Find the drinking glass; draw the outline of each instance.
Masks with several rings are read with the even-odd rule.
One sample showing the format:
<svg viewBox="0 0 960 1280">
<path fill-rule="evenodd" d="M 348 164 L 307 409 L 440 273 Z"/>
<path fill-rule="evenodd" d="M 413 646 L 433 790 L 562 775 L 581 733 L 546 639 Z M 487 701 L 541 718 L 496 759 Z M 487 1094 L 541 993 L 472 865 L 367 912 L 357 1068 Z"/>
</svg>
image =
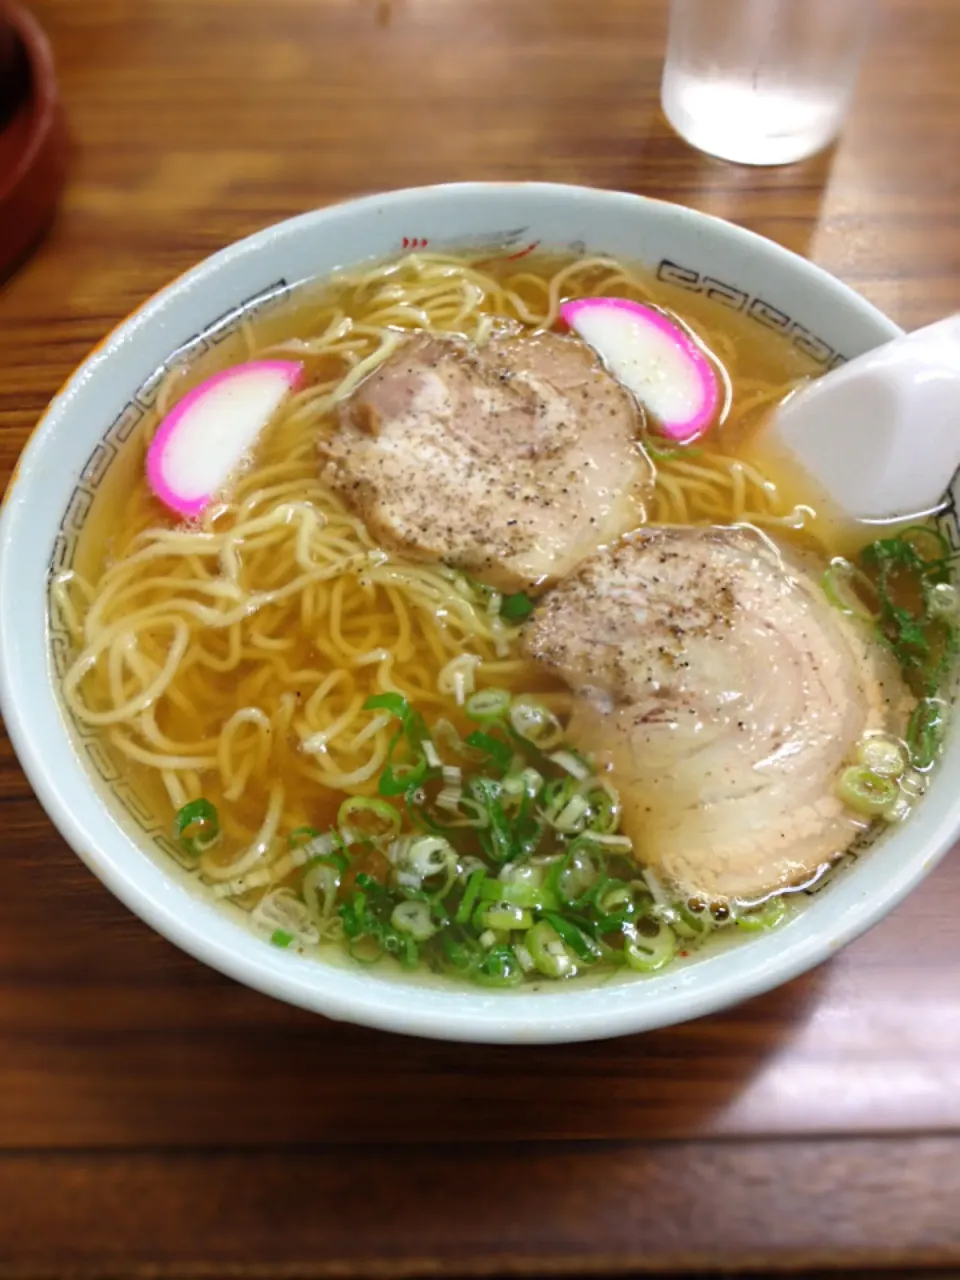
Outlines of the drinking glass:
<svg viewBox="0 0 960 1280">
<path fill-rule="evenodd" d="M 683 138 L 702 151 L 744 164 L 775 165 L 797 161 L 825 147 L 838 134 L 850 102 L 871 19 L 873 0 L 671 0 L 668 43 L 662 86 L 662 105 L 669 122 Z"/>
</svg>

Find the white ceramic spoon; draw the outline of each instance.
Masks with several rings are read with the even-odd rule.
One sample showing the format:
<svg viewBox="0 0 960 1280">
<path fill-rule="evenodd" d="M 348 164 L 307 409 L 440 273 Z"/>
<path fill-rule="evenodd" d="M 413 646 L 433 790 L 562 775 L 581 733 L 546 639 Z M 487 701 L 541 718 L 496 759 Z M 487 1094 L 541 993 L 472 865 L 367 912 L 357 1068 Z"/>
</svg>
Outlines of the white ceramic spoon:
<svg viewBox="0 0 960 1280">
<path fill-rule="evenodd" d="M 761 448 L 770 443 L 780 454 L 787 452 L 842 513 L 856 519 L 890 520 L 931 510 L 939 504 L 960 464 L 960 314 L 890 341 L 799 389 L 778 408 L 763 434 Z"/>
</svg>

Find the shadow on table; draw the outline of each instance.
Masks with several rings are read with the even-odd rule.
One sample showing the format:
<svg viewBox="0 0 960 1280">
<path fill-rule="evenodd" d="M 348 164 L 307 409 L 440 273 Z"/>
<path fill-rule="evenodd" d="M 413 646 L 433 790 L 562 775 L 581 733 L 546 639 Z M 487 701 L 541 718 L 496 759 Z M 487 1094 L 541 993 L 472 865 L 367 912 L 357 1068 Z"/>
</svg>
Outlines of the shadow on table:
<svg viewBox="0 0 960 1280">
<path fill-rule="evenodd" d="M 187 1005 L 201 998 L 209 1009 L 208 1028 L 175 1037 L 163 1047 L 170 1074 L 155 1060 L 147 1069 L 142 1088 L 129 1096 L 134 1131 L 145 1122 L 140 1110 L 157 1093 L 164 1112 L 178 1099 L 170 1124 L 196 1142 L 260 1143 L 529 1141 L 567 1139 L 659 1139 L 757 1132 L 766 1122 L 751 1088 L 775 1058 L 782 1058 L 816 1006 L 824 977 L 823 969 L 732 1010 L 693 1023 L 636 1036 L 577 1045 L 495 1046 L 444 1043 L 391 1035 L 327 1021 L 280 1005 L 204 973 L 190 974 L 197 981 Z"/>
<path fill-rule="evenodd" d="M 229 981 L 187 957 L 126 912 L 51 833 L 43 840 L 36 833 L 39 816 L 32 798 L 10 796 L 4 808 L 11 840 L 0 866 L 0 887 L 19 903 L 8 930 L 9 955 L 18 957 L 15 970 L 0 970 L 0 1014 L 10 1027 L 21 1026 L 15 1084 L 22 1102 L 0 1127 L 8 1142 L 89 1142 L 163 1146 L 664 1138 L 763 1131 L 766 1089 L 755 1087 L 774 1059 L 782 1060 L 825 997 L 828 967 L 720 1015 L 643 1035 L 578 1045 L 482 1046 L 417 1040 L 332 1022 L 277 1002 Z M 51 919 L 67 922 L 51 933 Z"/>
<path fill-rule="evenodd" d="M 295 1013 L 271 1033 L 284 1041 L 267 1060 L 260 1042 L 252 1038 L 233 1044 L 224 1068 L 232 1077 L 254 1075 L 270 1103 L 273 1120 L 285 1131 L 295 1125 L 312 1140 L 445 1142 L 571 1139 L 654 1139 L 698 1136 L 727 1129 L 722 1120 L 770 1060 L 788 1046 L 817 999 L 819 984 L 816 972 L 731 1011 L 693 1023 L 622 1039 L 576 1045 L 536 1046 L 479 1046 L 421 1041 L 325 1023 L 307 1027 Z M 750 1128 L 749 1108 L 737 1107 L 737 1129 Z"/>
<path fill-rule="evenodd" d="M 643 129 L 638 132 L 635 152 L 623 154 L 614 183 L 623 189 L 657 198 L 669 200 L 730 221 L 768 237 L 803 256 L 809 256 L 819 224 L 821 208 L 828 188 L 836 150 L 835 145 L 801 162 L 786 166 L 760 167 L 735 164 L 701 153 L 684 142 L 671 128 L 661 111 L 652 109 Z"/>
</svg>

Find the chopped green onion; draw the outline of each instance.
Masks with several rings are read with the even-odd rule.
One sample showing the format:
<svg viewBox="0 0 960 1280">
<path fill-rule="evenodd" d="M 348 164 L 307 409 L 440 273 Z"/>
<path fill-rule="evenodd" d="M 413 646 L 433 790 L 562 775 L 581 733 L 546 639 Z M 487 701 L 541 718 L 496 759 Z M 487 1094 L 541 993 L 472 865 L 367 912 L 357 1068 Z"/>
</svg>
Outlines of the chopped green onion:
<svg viewBox="0 0 960 1280">
<path fill-rule="evenodd" d="M 907 682 L 914 691 L 928 696 L 936 693 L 949 671 L 960 645 L 957 624 L 947 616 L 933 614 L 931 606 L 935 584 L 945 582 L 949 564 L 952 557 L 945 539 L 933 529 L 916 526 L 903 536 L 880 539 L 864 548 L 860 555 L 861 563 L 871 576 L 878 597 L 880 614 L 877 626 L 880 637 L 895 655 Z M 924 543 L 927 550 L 938 553 L 932 559 L 921 553 Z"/>
<path fill-rule="evenodd" d="M 621 814 L 621 805 L 619 793 L 608 781 L 602 780 L 588 790 L 586 795 L 593 813 L 590 824 L 592 838 L 599 836 L 611 837 L 619 826 Z M 620 847 L 632 847 L 632 841 L 626 846 Z"/>
<path fill-rule="evenodd" d="M 463 795 L 461 787 L 444 787 L 438 794 L 434 803 L 434 807 L 452 814 L 456 814 L 460 812 Z"/>
<path fill-rule="evenodd" d="M 472 872 L 468 880 L 464 894 L 456 913 L 455 919 L 458 924 L 466 924 L 470 919 L 479 895 L 482 891 L 482 887 L 487 877 L 485 869 L 479 868 Z"/>
<path fill-rule="evenodd" d="M 562 905 L 556 894 L 545 885 L 537 888 L 518 883 L 508 883 L 502 886 L 502 899 L 523 907 L 532 909 L 540 913 L 546 910 L 555 910 L 560 909 Z"/>
<path fill-rule="evenodd" d="M 898 538 L 907 543 L 920 559 L 929 564 L 936 564 L 950 558 L 952 553 L 949 543 L 941 533 L 928 525 L 914 525 L 900 532 Z"/>
<path fill-rule="evenodd" d="M 668 914 L 669 921 L 675 933 L 684 938 L 689 939 L 701 938 L 712 930 L 716 921 L 703 904 L 698 904 L 698 910 L 691 909 L 691 904 L 687 903 L 677 903 Z"/>
<path fill-rule="evenodd" d="M 575 787 L 573 780 L 569 777 L 552 778 L 543 789 L 542 800 L 546 814 L 554 814 L 563 808 L 570 796 L 574 793 Z"/>
<path fill-rule="evenodd" d="M 307 906 L 289 887 L 277 887 L 264 894 L 251 913 L 251 922 L 270 937 L 278 929 L 290 935 L 291 939 L 302 945 L 312 945 L 320 941 L 319 932 Z"/>
<path fill-rule="evenodd" d="M 633 850 L 633 841 L 628 837 L 622 835 L 599 833 L 592 826 L 588 833 L 591 842 L 607 849 L 629 852 Z"/>
<path fill-rule="evenodd" d="M 583 960 L 592 961 L 599 957 L 601 951 L 596 941 L 578 926 L 558 913 L 549 911 L 544 913 L 544 918 L 553 928 L 556 932 Z"/>
<path fill-rule="evenodd" d="M 578 970 L 579 955 L 561 937 L 551 924 L 546 920 L 538 922 L 525 936 L 523 944 L 538 971 L 548 978 L 561 979 L 575 976 Z"/>
<path fill-rule="evenodd" d="M 878 776 L 862 766 L 850 766 L 843 771 L 836 785 L 836 792 L 841 801 L 849 807 L 864 816 L 871 817 L 880 816 L 889 805 L 897 798 L 898 788 L 895 782 L 888 778 Z"/>
<path fill-rule="evenodd" d="M 783 920 L 787 913 L 786 904 L 782 896 L 775 896 L 762 903 L 758 906 L 736 914 L 735 921 L 738 928 L 745 931 L 752 932 L 767 930 L 777 927 Z"/>
<path fill-rule="evenodd" d="M 466 744 L 484 753 L 493 759 L 498 766 L 505 770 L 509 768 L 513 758 L 513 751 L 509 746 L 487 733 L 477 730 L 470 733 L 465 740 Z"/>
<path fill-rule="evenodd" d="M 667 924 L 661 923 L 655 935 L 650 936 L 636 928 L 630 930 L 625 936 L 623 951 L 628 967 L 638 972 L 653 973 L 665 967 L 675 956 L 677 948 L 677 939 L 674 930 Z"/>
<path fill-rule="evenodd" d="M 871 773 L 876 773 L 878 778 L 899 778 L 908 763 L 906 752 L 898 740 L 880 733 L 873 733 L 861 741 L 856 752 L 856 763 L 860 764 Z"/>
<path fill-rule="evenodd" d="M 918 769 L 912 767 L 907 769 L 898 781 L 901 793 L 909 799 L 914 800 L 920 798 L 926 790 L 927 780 L 922 772 Z"/>
<path fill-rule="evenodd" d="M 433 725 L 433 739 L 443 747 L 458 754 L 464 754 L 464 745 L 460 736 L 452 722 L 445 717 L 441 717 Z"/>
<path fill-rule="evenodd" d="M 391 914 L 391 922 L 398 931 L 409 934 L 418 941 L 425 941 L 437 933 L 437 926 L 432 919 L 429 905 L 422 901 L 411 900 L 398 903 Z"/>
<path fill-rule="evenodd" d="M 512 798 L 525 797 L 530 800 L 536 799 L 543 785 L 543 776 L 533 767 L 528 767 L 519 772 L 509 773 L 501 780 L 502 793 Z"/>
<path fill-rule="evenodd" d="M 914 540 L 900 536 L 877 539 L 865 547 L 860 554 L 861 563 L 867 568 L 874 569 L 885 579 L 898 569 L 925 573 L 931 565 L 940 564 L 940 558 L 930 561 L 918 551 Z M 921 527 L 916 526 L 918 533 Z"/>
<path fill-rule="evenodd" d="M 284 930 L 278 928 L 273 931 L 270 940 L 271 944 L 279 948 L 287 948 L 294 940 L 294 935 Z"/>
<path fill-rule="evenodd" d="M 175 833 L 184 849 L 191 854 L 199 856 L 216 843 L 221 835 L 217 808 L 203 797 L 185 804 L 176 814 L 174 820 Z"/>
<path fill-rule="evenodd" d="M 338 810 L 337 823 L 347 844 L 363 839 L 375 841 L 391 838 L 400 832 L 401 817 L 396 808 L 377 798 L 354 796 L 344 801 Z"/>
<path fill-rule="evenodd" d="M 900 791 L 894 800 L 881 812 L 880 817 L 889 824 L 894 824 L 904 820 L 911 811 L 911 801 L 909 797 Z"/>
<path fill-rule="evenodd" d="M 345 901 L 340 905 L 338 913 L 343 923 L 344 932 L 347 937 L 352 939 L 359 936 L 362 930 L 361 918 L 358 912 L 357 900 L 363 895 L 354 894 L 352 900 Z"/>
<path fill-rule="evenodd" d="M 381 694 L 373 695 L 367 698 L 363 705 L 363 710 L 385 710 L 403 722 L 407 721 L 411 713 L 410 705 L 401 694 L 394 692 L 386 692 Z"/>
<path fill-rule="evenodd" d="M 861 742 L 857 751 L 857 762 L 871 773 L 882 778 L 899 778 L 907 766 L 907 758 L 902 746 L 897 740 L 884 735 L 877 734 L 866 737 Z"/>
<path fill-rule="evenodd" d="M 555 891 L 561 902 L 570 907 L 577 907 L 585 903 L 600 880 L 602 873 L 602 862 L 584 839 L 573 842 L 560 862 L 552 868 L 548 882 L 549 887 Z"/>
<path fill-rule="evenodd" d="M 514 842 L 510 824 L 507 819 L 499 799 L 501 786 L 494 780 L 482 777 L 474 777 L 470 783 L 471 796 L 481 807 L 487 820 L 487 825 L 479 829 L 479 836 L 485 852 L 497 863 L 502 863 L 515 856 Z"/>
<path fill-rule="evenodd" d="M 533 925 L 533 919 L 529 910 L 508 901 L 501 899 L 490 905 L 482 907 L 480 911 L 480 919 L 483 927 L 497 931 L 509 932 L 514 930 L 527 929 Z"/>
<path fill-rule="evenodd" d="M 342 880 L 343 868 L 326 861 L 318 861 L 305 871 L 301 885 L 301 890 L 306 906 L 315 920 L 323 922 L 332 916 L 336 899 Z"/>
<path fill-rule="evenodd" d="M 481 889 L 481 897 L 489 901 L 502 900 L 523 908 L 534 909 L 540 911 L 559 908 L 561 904 L 555 892 L 544 884 L 544 869 L 525 863 L 508 863 L 500 870 L 498 881 L 488 881 Z"/>
<path fill-rule="evenodd" d="M 956 588 L 953 584 L 946 582 L 938 582 L 929 587 L 926 601 L 929 612 L 932 617 L 954 619 L 960 610 L 960 599 Z"/>
<path fill-rule="evenodd" d="M 475 981 L 483 985 L 494 987 L 513 987 L 523 981 L 524 971 L 511 946 L 503 944 L 493 946 L 483 957 L 473 975 Z"/>
<path fill-rule="evenodd" d="M 539 911 L 560 909 L 562 905 L 555 891 L 548 886 L 520 880 L 516 881 L 487 880 L 481 887 L 480 894 L 481 899 L 488 902 L 505 901 L 519 907 Z"/>
<path fill-rule="evenodd" d="M 439 836 L 430 835 L 392 844 L 387 854 L 401 869 L 413 875 L 421 882 L 444 873 L 456 875 L 457 859 L 455 852 L 449 841 Z"/>
<path fill-rule="evenodd" d="M 587 825 L 590 814 L 590 807 L 588 801 L 581 794 L 574 794 L 567 801 L 560 811 L 552 817 L 548 816 L 548 821 L 559 831 L 563 833 L 575 833 L 583 831 Z"/>
<path fill-rule="evenodd" d="M 299 849 L 320 836 L 320 832 L 308 825 L 304 825 L 293 830 L 288 837 L 288 845 L 290 849 Z"/>
<path fill-rule="evenodd" d="M 625 917 L 633 914 L 636 909 L 636 896 L 630 885 L 620 880 L 607 880 L 594 891 L 594 899 L 597 910 L 604 917 L 621 916 Z"/>
<path fill-rule="evenodd" d="M 842 613 L 859 618 L 865 621 L 876 622 L 880 617 L 880 612 L 870 608 L 863 597 L 875 599 L 877 590 L 866 574 L 850 561 L 837 556 L 830 563 L 821 580 L 821 586 L 829 602 Z"/>
<path fill-rule="evenodd" d="M 470 977 L 477 969 L 482 958 L 482 954 L 478 945 L 474 939 L 467 940 L 453 936 L 449 933 L 445 932 L 442 936 L 442 954 L 446 967 L 463 976 Z"/>
<path fill-rule="evenodd" d="M 480 656 L 463 653 L 447 663 L 438 674 L 437 681 L 438 691 L 444 694 L 453 694 L 458 706 L 463 706 L 468 695 L 473 694 L 475 687 L 475 675 L 477 667 L 481 665 Z"/>
<path fill-rule="evenodd" d="M 419 785 L 426 777 L 428 770 L 427 760 L 423 758 L 417 764 L 405 763 L 399 763 L 395 765 L 389 765 L 381 776 L 377 787 L 382 797 L 390 797 L 401 795 L 411 788 Z"/>
<path fill-rule="evenodd" d="M 449 843 L 437 837 L 423 837 L 413 842 L 408 854 L 408 864 L 412 872 L 420 878 L 422 884 L 444 877 L 441 893 L 446 893 L 456 881 L 458 870 L 457 853 Z"/>
<path fill-rule="evenodd" d="M 345 926 L 345 934 L 348 939 L 348 951 L 351 958 L 364 965 L 372 966 L 378 963 L 383 957 L 385 950 L 383 942 L 379 937 L 372 934 L 361 934 L 354 936 L 348 933 Z"/>
<path fill-rule="evenodd" d="M 388 750 L 387 766 L 378 783 L 378 789 L 381 796 L 391 797 L 402 794 L 426 779 L 430 766 L 422 744 L 429 736 L 422 716 L 412 711 L 407 702 L 398 695 L 386 693 L 367 700 L 367 705 L 388 705 L 401 720 L 401 725 L 391 741 Z M 401 741 L 405 742 L 406 758 L 395 763 L 395 756 Z"/>
<path fill-rule="evenodd" d="M 499 881 L 501 886 L 506 885 L 522 886 L 532 890 L 538 889 L 542 886 L 545 873 L 544 868 L 535 865 L 514 863 L 503 866 L 499 873 Z"/>
<path fill-rule="evenodd" d="M 907 739 L 911 762 L 916 769 L 927 770 L 933 765 L 940 751 L 946 720 L 946 707 L 943 702 L 932 698 L 924 698 L 918 702 L 911 715 L 907 732 Z"/>
<path fill-rule="evenodd" d="M 549 755 L 549 759 L 570 774 L 579 781 L 587 779 L 591 774 L 591 769 L 577 753 L 567 750 L 555 752 Z"/>
<path fill-rule="evenodd" d="M 342 871 L 346 870 L 349 865 L 349 858 L 342 852 L 343 844 L 339 834 L 335 830 L 322 835 L 318 836 L 300 848 L 299 854 L 309 860 L 320 860 L 337 867 Z"/>
<path fill-rule="evenodd" d="M 480 721 L 502 718 L 509 709 L 511 700 L 510 695 L 507 691 L 499 688 L 488 688 L 472 694 L 466 699 L 465 710 L 467 715 L 472 719 Z"/>
<path fill-rule="evenodd" d="M 511 726 L 518 735 L 542 750 L 548 750 L 559 745 L 563 737 L 563 729 L 557 717 L 547 708 L 538 703 L 524 699 L 516 699 L 510 707 L 509 716 Z"/>
<path fill-rule="evenodd" d="M 668 892 L 630 868 L 631 840 L 620 832 L 620 796 L 589 761 L 563 743 L 560 720 L 535 699 L 512 699 L 504 689 L 473 692 L 461 682 L 456 689 L 470 695 L 466 712 L 477 723 L 464 742 L 449 723 L 438 721 L 431 732 L 445 746 L 442 757 L 421 715 L 397 692 L 382 693 L 367 702 L 370 709 L 398 720 L 374 797 L 349 797 L 339 806 L 336 828 L 322 835 L 309 825 L 292 831 L 284 867 L 305 867 L 298 892 L 288 886 L 275 890 L 276 900 L 256 924 L 304 946 L 341 936 L 350 955 L 370 965 L 388 954 L 404 965 L 452 971 L 487 987 L 513 987 L 529 975 L 562 980 L 597 962 L 651 972 L 665 965 L 676 951 L 678 935 L 700 941 L 715 923 L 705 903 L 676 903 Z M 923 776 L 907 768 L 903 748 L 878 734 L 861 745 L 859 768 L 871 761 L 877 774 Z M 387 877 L 359 868 L 354 882 L 343 842 L 378 845 L 391 866 Z M 724 918 L 749 930 L 770 914 L 727 910 Z M 451 743 L 462 756 L 460 765 L 447 764 Z M 445 796 L 454 801 L 449 815 L 440 814 Z M 895 805 L 881 815 L 893 821 Z"/>
<path fill-rule="evenodd" d="M 519 592 L 503 597 L 500 608 L 501 617 L 509 621 L 519 621 L 527 617 L 534 610 L 534 604 L 524 592 Z"/>
</svg>

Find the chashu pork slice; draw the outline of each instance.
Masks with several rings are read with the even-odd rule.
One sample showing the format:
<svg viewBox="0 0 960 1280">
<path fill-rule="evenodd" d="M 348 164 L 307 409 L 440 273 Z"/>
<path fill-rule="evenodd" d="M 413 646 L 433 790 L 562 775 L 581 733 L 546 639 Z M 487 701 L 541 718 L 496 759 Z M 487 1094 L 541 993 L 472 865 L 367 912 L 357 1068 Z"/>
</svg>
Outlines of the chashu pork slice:
<svg viewBox="0 0 960 1280">
<path fill-rule="evenodd" d="M 337 430 L 320 444 L 324 478 L 363 519 L 378 542 L 417 558 L 446 562 L 502 590 L 519 590 L 562 577 L 592 552 L 643 521 L 643 497 L 653 482 L 653 469 L 638 443 L 639 411 L 630 395 L 601 367 L 592 351 L 576 338 L 543 333 L 524 336 L 498 336 L 480 348 L 455 337 L 421 335 L 408 340 L 361 384 L 340 409 Z"/>
<path fill-rule="evenodd" d="M 589 560 L 543 599 L 526 626 L 527 651 L 565 679 L 576 693 L 570 739 L 611 767 L 622 797 L 624 827 L 639 860 L 681 892 L 715 901 L 755 901 L 782 887 L 803 883 L 846 851 L 865 825 L 835 797 L 835 781 L 863 735 L 899 724 L 911 701 L 889 656 L 855 624 L 829 605 L 813 573 L 752 528 L 661 528 L 643 531 Z"/>
</svg>

